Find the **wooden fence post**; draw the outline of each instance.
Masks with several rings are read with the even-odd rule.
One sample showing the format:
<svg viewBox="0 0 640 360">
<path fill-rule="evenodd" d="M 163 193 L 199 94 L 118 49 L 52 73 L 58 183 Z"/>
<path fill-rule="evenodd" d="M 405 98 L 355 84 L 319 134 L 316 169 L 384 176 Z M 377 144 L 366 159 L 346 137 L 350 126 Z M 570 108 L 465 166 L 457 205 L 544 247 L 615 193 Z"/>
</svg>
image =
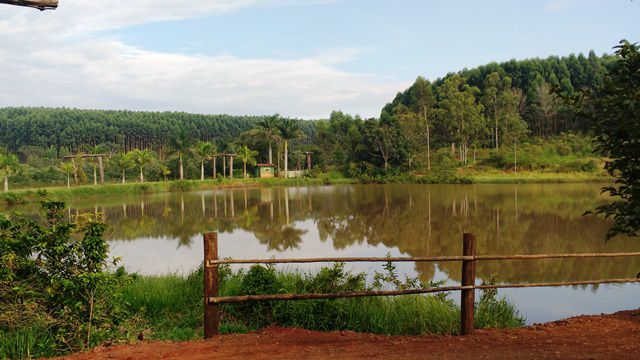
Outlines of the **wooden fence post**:
<svg viewBox="0 0 640 360">
<path fill-rule="evenodd" d="M 461 335 L 468 335 L 472 333 L 474 329 L 474 315 L 475 289 L 461 290 Z M 476 260 L 464 260 L 462 263 L 462 275 L 461 286 L 475 286 Z M 463 236 L 463 256 L 476 256 L 476 239 L 475 235 L 466 232 Z"/>
<path fill-rule="evenodd" d="M 218 269 L 218 264 L 209 265 L 209 260 L 218 260 L 218 242 L 217 233 L 212 232 L 203 234 L 204 250 L 204 338 L 207 339 L 219 334 L 220 318 L 219 309 L 219 305 L 209 303 L 209 297 L 217 297 L 219 294 Z"/>
</svg>

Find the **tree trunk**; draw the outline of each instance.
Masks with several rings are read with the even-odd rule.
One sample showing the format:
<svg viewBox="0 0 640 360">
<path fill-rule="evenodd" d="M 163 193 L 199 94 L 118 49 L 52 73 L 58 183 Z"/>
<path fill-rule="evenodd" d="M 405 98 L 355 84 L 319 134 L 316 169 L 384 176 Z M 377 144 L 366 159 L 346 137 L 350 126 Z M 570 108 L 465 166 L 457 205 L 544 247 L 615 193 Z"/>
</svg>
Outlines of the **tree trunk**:
<svg viewBox="0 0 640 360">
<path fill-rule="evenodd" d="M 8 192 L 9 190 L 8 176 L 4 176 L 4 192 Z"/>
<path fill-rule="evenodd" d="M 268 150 L 268 161 L 271 166 L 272 163 L 272 145 L 271 141 L 269 141 Z"/>
<path fill-rule="evenodd" d="M 495 147 L 497 151 L 499 148 L 498 131 L 498 119 L 496 115 L 495 122 Z"/>
<path fill-rule="evenodd" d="M 226 178 L 226 156 L 223 156 L 223 178 Z"/>
<path fill-rule="evenodd" d="M 422 109 L 424 109 L 424 115 L 427 133 L 427 168 L 430 172 L 431 169 L 430 154 L 430 128 L 427 116 L 427 110 L 426 106 Z"/>
<path fill-rule="evenodd" d="M 125 171 L 127 171 L 123 169 L 122 172 L 122 184 L 125 184 L 126 182 L 125 175 Z"/>
<path fill-rule="evenodd" d="M 93 174 L 94 186 L 97 186 L 97 169 L 95 163 L 93 166 Z"/>
<path fill-rule="evenodd" d="M 216 171 L 217 171 L 216 168 L 216 158 L 214 155 L 213 159 L 212 164 L 213 169 L 212 172 L 213 179 L 215 180 L 217 176 Z"/>
<path fill-rule="evenodd" d="M 184 179 L 183 162 L 182 154 L 180 151 L 179 156 L 179 174 L 180 180 L 182 180 Z"/>
<path fill-rule="evenodd" d="M 201 181 L 203 181 L 205 177 L 204 172 L 204 161 L 201 161 Z"/>
<path fill-rule="evenodd" d="M 77 186 L 79 185 L 78 178 L 78 170 L 76 162 L 74 158 L 72 158 L 72 162 L 74 171 L 74 177 L 75 185 Z"/>
<path fill-rule="evenodd" d="M 233 156 L 230 156 L 229 161 L 229 171 L 230 179 L 233 179 Z"/>
<path fill-rule="evenodd" d="M 284 143 L 284 170 L 285 178 L 288 178 L 288 140 L 285 140 Z"/>
<path fill-rule="evenodd" d="M 140 182 L 143 183 L 144 183 L 144 180 L 143 167 L 140 167 Z"/>
<path fill-rule="evenodd" d="M 67 187 L 69 190 L 70 186 L 70 174 L 71 173 L 67 172 Z"/>
<path fill-rule="evenodd" d="M 102 157 L 100 156 L 98 159 L 99 166 L 100 182 L 103 186 L 105 182 L 105 177 L 103 161 Z"/>
<path fill-rule="evenodd" d="M 247 177 L 246 162 L 243 161 L 243 176 L 245 180 Z"/>
<path fill-rule="evenodd" d="M 517 142 L 518 141 L 514 142 L 514 172 L 518 173 L 517 172 Z"/>
</svg>

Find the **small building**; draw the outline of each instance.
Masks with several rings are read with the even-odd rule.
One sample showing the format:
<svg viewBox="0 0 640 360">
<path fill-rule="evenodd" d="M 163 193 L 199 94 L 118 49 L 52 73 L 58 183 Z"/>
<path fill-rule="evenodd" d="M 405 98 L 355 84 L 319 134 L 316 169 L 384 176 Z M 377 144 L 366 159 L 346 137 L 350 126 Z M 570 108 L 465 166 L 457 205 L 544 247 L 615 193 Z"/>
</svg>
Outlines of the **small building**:
<svg viewBox="0 0 640 360">
<path fill-rule="evenodd" d="M 275 177 L 275 166 L 272 164 L 258 164 L 256 165 L 255 176 L 258 178 L 271 178 Z"/>
</svg>

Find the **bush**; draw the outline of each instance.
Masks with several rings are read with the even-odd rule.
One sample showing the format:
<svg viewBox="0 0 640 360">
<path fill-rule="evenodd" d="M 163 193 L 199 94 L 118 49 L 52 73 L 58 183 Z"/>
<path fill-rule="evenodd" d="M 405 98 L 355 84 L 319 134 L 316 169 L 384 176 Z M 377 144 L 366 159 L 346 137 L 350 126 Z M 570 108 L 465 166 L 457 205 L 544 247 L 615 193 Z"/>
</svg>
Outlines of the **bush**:
<svg viewBox="0 0 640 360">
<path fill-rule="evenodd" d="M 0 324 L 1 342 L 8 342 L 22 348 L 10 350 L 14 354 L 29 352 L 32 356 L 46 356 L 84 348 L 97 344 L 109 338 L 118 336 L 118 326 L 125 319 L 120 293 L 121 288 L 128 278 L 122 269 L 115 272 L 108 271 L 108 246 L 103 236 L 106 227 L 97 215 L 88 215 L 79 219 L 77 223 L 71 223 L 65 220 L 64 204 L 60 202 L 42 201 L 44 225 L 25 217 L 16 215 L 0 218 L 0 290 L 3 295 L 0 301 Z"/>
<path fill-rule="evenodd" d="M 169 188 L 172 191 L 184 192 L 191 191 L 193 188 L 193 182 L 186 180 L 177 180 L 179 181 L 174 181 L 170 183 Z"/>
</svg>

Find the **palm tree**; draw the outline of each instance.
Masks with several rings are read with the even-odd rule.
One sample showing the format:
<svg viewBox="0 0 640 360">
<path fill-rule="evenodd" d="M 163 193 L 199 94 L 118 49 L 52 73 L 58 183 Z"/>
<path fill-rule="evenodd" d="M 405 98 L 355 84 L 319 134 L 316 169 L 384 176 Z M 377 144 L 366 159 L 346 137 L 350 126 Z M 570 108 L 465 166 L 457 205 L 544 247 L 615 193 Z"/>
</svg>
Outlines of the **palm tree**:
<svg viewBox="0 0 640 360">
<path fill-rule="evenodd" d="M 269 164 L 273 164 L 272 144 L 277 142 L 281 139 L 280 136 L 280 119 L 279 114 L 275 114 L 272 116 L 266 117 L 257 124 L 256 132 L 267 140 L 268 144 L 268 160 Z"/>
<path fill-rule="evenodd" d="M 256 164 L 256 158 L 254 158 L 258 155 L 258 151 L 255 151 L 250 149 L 245 145 L 240 148 L 237 155 L 243 163 L 243 172 L 245 180 L 247 177 L 247 169 L 246 167 L 248 162 L 251 166 Z"/>
<path fill-rule="evenodd" d="M 4 192 L 9 192 L 9 177 L 17 173 L 19 169 L 19 162 L 18 158 L 15 154 L 7 153 L 0 153 L 0 174 L 2 174 L 4 178 Z"/>
<path fill-rule="evenodd" d="M 91 164 L 93 168 L 93 176 L 94 186 L 97 186 L 98 183 L 97 178 L 97 174 L 98 158 L 96 157 L 92 157 L 91 160 Z M 89 153 L 93 155 L 100 154 L 102 149 L 100 146 L 93 146 L 89 151 Z"/>
<path fill-rule="evenodd" d="M 153 160 L 153 156 L 149 150 L 145 149 L 146 150 L 135 150 L 132 152 L 132 156 L 136 164 L 139 168 L 140 172 L 140 182 L 144 183 L 144 174 L 143 170 L 145 166 Z"/>
<path fill-rule="evenodd" d="M 74 170 L 74 166 L 73 163 L 69 162 L 64 162 L 60 164 L 60 170 L 67 175 L 67 188 L 70 188 L 70 177 Z"/>
<path fill-rule="evenodd" d="M 115 165 L 121 174 L 121 180 L 122 184 L 126 184 L 125 172 L 136 165 L 133 158 L 132 159 L 133 153 L 129 153 L 119 153 L 113 156 L 111 160 Z"/>
<path fill-rule="evenodd" d="M 179 158 L 179 179 L 184 181 L 183 154 L 189 151 L 189 149 L 192 143 L 192 140 L 189 135 L 184 129 L 180 129 L 170 140 L 171 146 L 178 154 Z"/>
<path fill-rule="evenodd" d="M 284 168 L 285 178 L 288 178 L 288 144 L 290 140 L 300 137 L 302 133 L 299 128 L 299 124 L 294 120 L 286 118 L 281 120 L 279 127 L 280 131 L 280 135 L 284 143 Z"/>
<path fill-rule="evenodd" d="M 171 171 L 168 166 L 167 166 L 163 164 L 160 166 L 161 175 L 163 176 L 165 182 L 169 181 L 168 180 L 168 175 L 172 174 L 171 173 Z"/>
<path fill-rule="evenodd" d="M 216 170 L 217 162 L 217 157 L 219 156 L 219 152 L 217 147 L 215 143 L 212 143 L 211 155 L 212 165 L 212 176 L 214 180 L 217 178 L 217 168 Z"/>
<path fill-rule="evenodd" d="M 213 146 L 211 143 L 203 141 L 199 141 L 191 150 L 192 153 L 197 160 L 200 161 L 201 169 L 201 180 L 205 180 L 204 169 L 204 164 L 213 154 Z"/>
</svg>

